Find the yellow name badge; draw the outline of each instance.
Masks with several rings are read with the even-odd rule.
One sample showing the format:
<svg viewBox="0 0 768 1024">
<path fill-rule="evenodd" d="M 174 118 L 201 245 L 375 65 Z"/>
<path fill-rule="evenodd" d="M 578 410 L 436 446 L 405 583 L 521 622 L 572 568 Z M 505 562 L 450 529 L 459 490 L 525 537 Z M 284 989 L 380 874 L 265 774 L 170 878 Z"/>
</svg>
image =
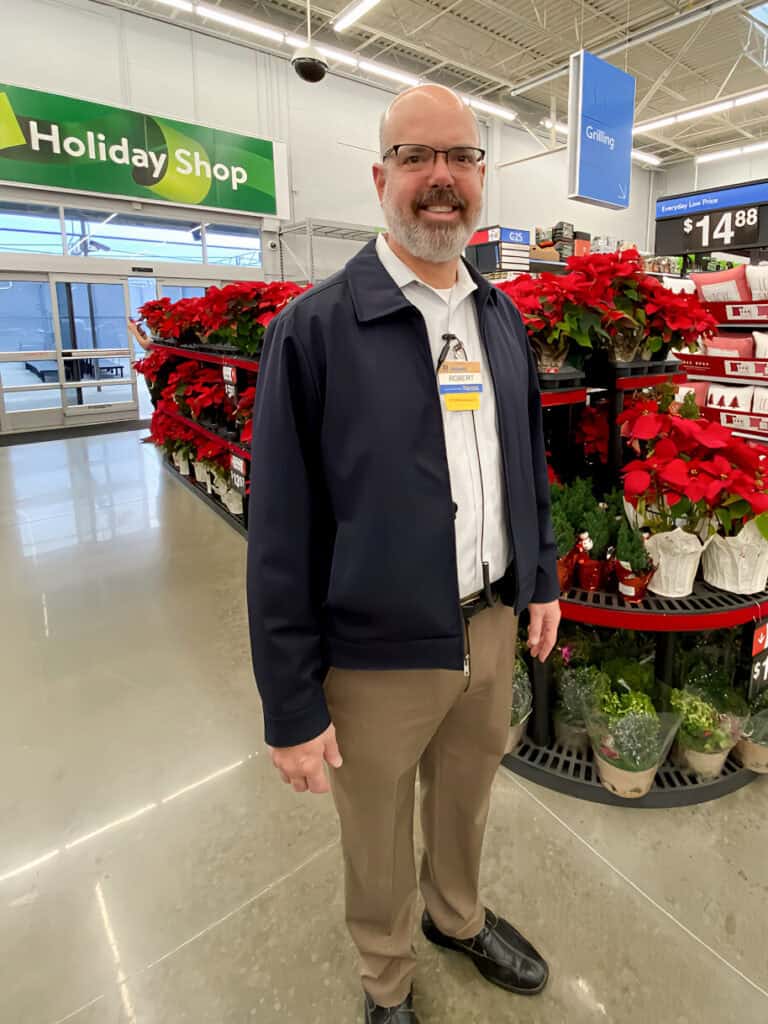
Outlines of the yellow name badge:
<svg viewBox="0 0 768 1024">
<path fill-rule="evenodd" d="M 472 411 L 480 409 L 483 388 L 480 363 L 456 360 L 445 362 L 438 373 L 439 392 L 445 402 L 445 406 L 448 411 Z"/>
</svg>

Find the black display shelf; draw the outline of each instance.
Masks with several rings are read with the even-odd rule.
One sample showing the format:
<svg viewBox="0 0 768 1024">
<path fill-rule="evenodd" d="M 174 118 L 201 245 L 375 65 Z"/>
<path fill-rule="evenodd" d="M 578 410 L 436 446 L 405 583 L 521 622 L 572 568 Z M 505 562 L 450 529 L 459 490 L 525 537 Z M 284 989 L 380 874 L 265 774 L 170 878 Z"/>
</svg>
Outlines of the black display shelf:
<svg viewBox="0 0 768 1024">
<path fill-rule="evenodd" d="M 165 408 L 162 413 L 175 419 L 211 440 L 222 443 L 230 452 L 249 461 L 251 456 L 249 449 L 236 442 L 230 441 L 218 433 L 207 428 L 198 422 L 176 411 Z"/>
<path fill-rule="evenodd" d="M 203 486 L 196 483 L 193 477 L 183 476 L 172 464 L 167 458 L 163 458 L 163 466 L 169 473 L 226 522 L 239 534 L 247 540 L 247 529 L 244 517 L 239 517 L 232 514 L 222 504 L 209 494 Z"/>
<path fill-rule="evenodd" d="M 596 803 L 633 808 L 660 809 L 693 805 L 716 799 L 742 788 L 755 780 L 757 775 L 740 767 L 731 757 L 727 760 L 721 776 L 714 781 L 702 782 L 671 764 L 665 763 L 658 771 L 652 789 L 645 797 L 638 799 L 623 799 L 609 792 L 598 780 L 591 749 L 585 754 L 566 749 L 557 744 L 541 747 L 526 739 L 517 751 L 504 757 L 502 764 L 515 774 L 545 787 L 570 796 Z"/>
<path fill-rule="evenodd" d="M 538 377 L 541 392 L 559 391 L 579 388 L 583 388 L 587 382 L 583 371 L 572 367 L 566 364 L 556 372 L 546 372 L 539 370 Z"/>
</svg>

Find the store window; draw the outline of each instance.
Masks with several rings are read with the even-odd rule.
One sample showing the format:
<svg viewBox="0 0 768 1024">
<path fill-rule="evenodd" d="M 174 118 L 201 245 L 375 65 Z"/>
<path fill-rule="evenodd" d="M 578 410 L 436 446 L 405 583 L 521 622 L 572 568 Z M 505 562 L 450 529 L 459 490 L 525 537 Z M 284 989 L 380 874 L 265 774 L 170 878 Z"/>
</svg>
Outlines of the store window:
<svg viewBox="0 0 768 1024">
<path fill-rule="evenodd" d="M 211 223 L 206 225 L 207 258 L 210 264 L 225 264 L 258 268 L 262 265 L 261 231 L 248 227 L 237 227 Z"/>
<path fill-rule="evenodd" d="M 128 347 L 124 293 L 122 284 L 100 283 L 57 282 L 56 286 L 62 338 L 62 347 L 67 350 L 73 349 L 124 348 Z"/>
<path fill-rule="evenodd" d="M 56 255 L 62 255 L 62 237 L 59 207 L 36 204 L 12 202 L 0 202 L 0 254 L 4 252 Z"/>
<path fill-rule="evenodd" d="M 199 219 L 184 221 L 124 213 L 110 213 L 67 207 L 64 211 L 65 229 L 68 255 L 95 256 L 102 258 L 131 259 L 140 258 L 146 260 L 203 263 L 202 229 Z"/>
<path fill-rule="evenodd" d="M 15 352 L 50 351 L 55 350 L 55 340 L 51 302 L 51 293 L 48 281 L 17 280 L 0 277 L 0 352 L 8 353 Z"/>
</svg>

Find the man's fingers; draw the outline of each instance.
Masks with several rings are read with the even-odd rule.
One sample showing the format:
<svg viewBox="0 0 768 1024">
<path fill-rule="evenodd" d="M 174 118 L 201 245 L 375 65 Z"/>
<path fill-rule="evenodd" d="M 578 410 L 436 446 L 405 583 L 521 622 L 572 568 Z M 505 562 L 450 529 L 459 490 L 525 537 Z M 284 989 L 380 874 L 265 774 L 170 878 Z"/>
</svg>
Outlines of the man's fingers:
<svg viewBox="0 0 768 1024">
<path fill-rule="evenodd" d="M 300 777 L 296 776 L 291 780 L 292 786 L 295 792 L 299 793 L 306 792 L 308 788 L 307 781 L 306 777 Z"/>
<path fill-rule="evenodd" d="M 330 787 L 324 770 L 321 766 L 318 772 L 308 777 L 308 787 L 310 792 L 314 794 L 323 794 L 329 792 Z"/>
<path fill-rule="evenodd" d="M 343 761 L 336 739 L 334 738 L 328 741 L 325 747 L 324 754 L 324 758 L 329 765 L 334 768 L 341 768 Z"/>
</svg>

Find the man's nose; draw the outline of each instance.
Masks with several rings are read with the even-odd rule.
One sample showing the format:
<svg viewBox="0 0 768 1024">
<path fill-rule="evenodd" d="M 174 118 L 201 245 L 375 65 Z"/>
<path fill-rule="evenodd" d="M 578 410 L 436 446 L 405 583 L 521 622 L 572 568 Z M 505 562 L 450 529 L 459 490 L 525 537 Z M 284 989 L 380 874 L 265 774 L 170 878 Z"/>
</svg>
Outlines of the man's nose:
<svg viewBox="0 0 768 1024">
<path fill-rule="evenodd" d="M 453 186 L 455 182 L 455 178 L 450 168 L 446 154 L 442 153 L 438 153 L 435 158 L 430 177 L 430 183 L 431 187 L 440 187 Z"/>
</svg>

